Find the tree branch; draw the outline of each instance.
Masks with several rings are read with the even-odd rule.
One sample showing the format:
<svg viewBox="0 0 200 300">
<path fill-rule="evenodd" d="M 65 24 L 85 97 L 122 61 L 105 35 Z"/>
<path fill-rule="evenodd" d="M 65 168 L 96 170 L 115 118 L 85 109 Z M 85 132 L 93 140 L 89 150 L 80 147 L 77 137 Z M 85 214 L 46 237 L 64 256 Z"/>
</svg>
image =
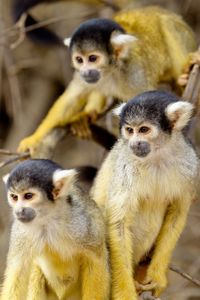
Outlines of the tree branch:
<svg viewBox="0 0 200 300">
<path fill-rule="evenodd" d="M 27 159 L 30 158 L 30 154 L 28 153 L 22 153 L 18 154 L 9 159 L 4 161 L 0 163 L 0 169 L 7 165 L 11 164 L 12 163 L 23 159 Z"/>
<path fill-rule="evenodd" d="M 198 115 L 199 117 L 200 88 L 200 65 L 196 63 L 195 63 L 190 73 L 188 81 L 183 94 L 182 97 L 185 100 L 190 102 L 194 105 L 195 109 L 194 112 L 194 116 L 193 120 L 192 120 L 187 132 L 187 136 L 189 137 L 192 142 L 195 142 L 195 130 L 194 130 L 196 126 Z M 200 45 L 197 52 L 200 56 Z"/>
<path fill-rule="evenodd" d="M 177 273 L 183 277 L 184 278 L 191 282 L 197 286 L 200 287 L 200 280 L 194 278 L 190 275 L 187 273 L 183 271 L 178 267 L 175 265 L 171 265 L 170 264 L 169 269 L 172 271 Z"/>
</svg>

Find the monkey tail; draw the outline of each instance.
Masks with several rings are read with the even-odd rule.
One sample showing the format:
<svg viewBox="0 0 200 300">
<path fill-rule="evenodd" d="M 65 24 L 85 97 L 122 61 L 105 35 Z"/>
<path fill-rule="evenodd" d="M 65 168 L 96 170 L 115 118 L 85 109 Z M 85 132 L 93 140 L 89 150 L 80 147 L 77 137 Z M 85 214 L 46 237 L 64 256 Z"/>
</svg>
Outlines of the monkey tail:
<svg viewBox="0 0 200 300">
<path fill-rule="evenodd" d="M 98 170 L 96 170 L 98 169 L 92 166 L 79 166 L 81 167 L 77 167 L 76 169 L 78 172 L 78 178 L 83 181 L 91 182 L 92 183 L 96 175 Z"/>
<path fill-rule="evenodd" d="M 29 31 L 28 28 L 30 27 L 38 24 L 38 21 L 35 19 L 28 13 L 27 12 L 30 8 L 35 6 L 43 2 L 47 2 L 44 0 L 12 0 L 12 10 L 13 18 L 15 22 L 19 21 L 19 20 L 23 14 L 23 13 L 27 13 L 27 15 L 24 26 L 25 26 L 27 36 L 34 42 L 49 46 L 65 47 L 65 46 L 62 39 L 56 34 L 50 30 L 44 27 L 34 28 L 33 29 Z"/>
</svg>

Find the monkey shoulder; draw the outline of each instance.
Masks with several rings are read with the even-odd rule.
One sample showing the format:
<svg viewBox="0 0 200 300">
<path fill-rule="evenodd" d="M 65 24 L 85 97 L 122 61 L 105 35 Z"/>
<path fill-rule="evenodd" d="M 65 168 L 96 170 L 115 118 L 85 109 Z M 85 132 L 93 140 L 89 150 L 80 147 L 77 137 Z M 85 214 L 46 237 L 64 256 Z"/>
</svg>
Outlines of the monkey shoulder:
<svg viewBox="0 0 200 300">
<path fill-rule="evenodd" d="M 67 196 L 67 200 L 71 208 L 71 219 L 70 223 L 71 227 L 70 226 L 71 235 L 73 236 L 77 243 L 81 244 L 84 246 L 99 246 L 104 240 L 105 227 L 103 215 L 102 215 L 101 211 L 95 202 L 91 198 L 89 194 L 76 184 Z"/>
</svg>

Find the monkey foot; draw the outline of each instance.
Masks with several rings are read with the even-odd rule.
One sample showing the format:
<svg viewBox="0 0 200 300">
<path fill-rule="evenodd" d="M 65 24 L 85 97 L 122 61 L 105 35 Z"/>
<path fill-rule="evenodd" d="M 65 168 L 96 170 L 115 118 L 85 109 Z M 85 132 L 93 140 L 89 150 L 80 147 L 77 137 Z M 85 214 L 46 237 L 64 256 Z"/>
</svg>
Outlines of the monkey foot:
<svg viewBox="0 0 200 300">
<path fill-rule="evenodd" d="M 97 120 L 97 113 L 95 112 L 88 114 L 84 112 L 76 119 L 78 120 L 73 121 L 70 126 L 70 131 L 71 129 L 72 134 L 80 138 L 85 139 L 91 139 L 92 135 L 89 125 Z"/>
<path fill-rule="evenodd" d="M 186 87 L 189 77 L 189 76 L 193 66 L 196 64 L 200 66 L 200 53 L 199 51 L 195 51 L 197 52 L 191 53 L 189 55 L 188 61 L 183 70 L 183 72 L 179 77 L 177 81 L 179 83 L 177 84 L 184 87 L 185 85 Z"/>
<path fill-rule="evenodd" d="M 157 285 L 157 283 L 152 281 L 152 282 L 145 284 L 143 284 L 137 283 L 136 288 L 139 292 L 147 291 L 151 291 L 155 289 Z"/>
<path fill-rule="evenodd" d="M 91 137 L 91 132 L 89 127 L 88 120 L 79 120 L 81 121 L 74 122 L 70 127 L 71 133 L 76 136 L 83 139 L 90 139 Z"/>
</svg>

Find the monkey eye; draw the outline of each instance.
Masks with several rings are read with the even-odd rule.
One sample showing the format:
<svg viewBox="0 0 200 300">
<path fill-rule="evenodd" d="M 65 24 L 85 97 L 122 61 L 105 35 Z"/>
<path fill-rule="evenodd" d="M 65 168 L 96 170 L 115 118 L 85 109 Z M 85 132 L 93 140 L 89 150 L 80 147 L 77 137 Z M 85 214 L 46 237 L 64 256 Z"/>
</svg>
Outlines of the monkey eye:
<svg viewBox="0 0 200 300">
<path fill-rule="evenodd" d="M 25 200 L 29 200 L 33 198 L 34 194 L 32 193 L 26 193 L 25 192 L 24 197 Z"/>
<path fill-rule="evenodd" d="M 96 55 L 90 55 L 88 58 L 89 62 L 95 62 L 98 58 L 98 56 Z"/>
<path fill-rule="evenodd" d="M 140 126 L 139 133 L 148 133 L 150 130 L 150 128 L 146 126 L 142 126 L 141 128 Z"/>
<path fill-rule="evenodd" d="M 77 62 L 77 63 L 82 64 L 83 62 L 83 58 L 79 56 L 75 56 L 77 57 L 75 58 Z"/>
<path fill-rule="evenodd" d="M 125 128 L 128 133 L 129 134 L 133 134 L 134 131 L 132 127 L 127 127 Z"/>
<path fill-rule="evenodd" d="M 10 194 L 10 198 L 11 196 L 12 200 L 17 201 L 18 199 L 18 195 L 14 194 Z"/>
</svg>

